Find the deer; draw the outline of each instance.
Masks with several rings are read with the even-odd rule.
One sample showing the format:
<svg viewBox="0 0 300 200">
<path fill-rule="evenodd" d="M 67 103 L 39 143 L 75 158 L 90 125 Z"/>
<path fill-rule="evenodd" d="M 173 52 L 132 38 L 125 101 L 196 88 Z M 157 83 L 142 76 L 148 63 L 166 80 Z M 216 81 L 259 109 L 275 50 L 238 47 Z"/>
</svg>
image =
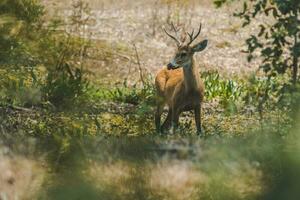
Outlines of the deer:
<svg viewBox="0 0 300 200">
<path fill-rule="evenodd" d="M 164 133 L 164 131 L 171 128 L 171 132 L 174 134 L 179 124 L 179 116 L 182 112 L 189 111 L 194 111 L 195 122 L 198 136 L 202 134 L 201 114 L 202 104 L 204 97 L 204 91 L 205 89 L 203 81 L 201 80 L 197 65 L 194 58 L 195 53 L 201 52 L 207 47 L 208 41 L 206 39 L 194 45 L 191 44 L 197 39 L 201 32 L 202 25 L 201 23 L 196 34 L 194 36 L 194 29 L 191 33 L 185 32 L 183 37 L 179 40 L 178 35 L 179 28 L 177 29 L 172 22 L 172 28 L 175 33 L 175 35 L 170 34 L 165 28 L 163 29 L 167 36 L 174 40 L 177 46 L 177 50 L 174 56 L 168 65 L 163 67 L 157 74 L 155 80 L 155 84 L 157 96 L 157 103 L 155 115 L 155 125 L 158 133 Z M 167 104 L 168 108 L 168 113 L 164 122 L 161 127 L 161 118 L 164 108 Z M 188 35 L 189 41 L 185 42 Z"/>
</svg>

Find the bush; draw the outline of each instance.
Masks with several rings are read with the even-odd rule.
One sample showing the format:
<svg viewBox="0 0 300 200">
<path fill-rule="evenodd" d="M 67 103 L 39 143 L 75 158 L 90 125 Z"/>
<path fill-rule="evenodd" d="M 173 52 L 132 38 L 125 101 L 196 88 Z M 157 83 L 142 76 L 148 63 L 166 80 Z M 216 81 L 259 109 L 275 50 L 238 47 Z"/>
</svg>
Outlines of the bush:
<svg viewBox="0 0 300 200">
<path fill-rule="evenodd" d="M 265 20 L 259 22 L 259 28 L 256 33 L 250 36 L 246 41 L 248 49 L 248 61 L 251 62 L 255 57 L 255 53 L 260 53 L 261 60 L 259 68 L 261 70 L 265 73 L 266 78 L 264 82 L 264 89 L 260 90 L 255 98 L 259 99 L 259 106 L 261 110 L 268 101 L 272 99 L 273 96 L 277 96 L 280 100 L 281 107 L 284 101 L 285 106 L 294 104 L 293 102 L 293 98 L 285 98 L 289 96 L 298 96 L 293 93 L 300 93 L 297 86 L 299 83 L 299 72 L 300 40 L 299 18 L 300 12 L 300 2 L 296 0 L 288 0 L 284 1 L 274 0 L 254 0 L 250 3 L 245 1 L 243 5 L 243 9 L 234 15 L 243 20 L 243 27 L 250 25 L 252 21 L 262 16 Z M 215 0 L 216 7 L 219 7 L 225 3 L 235 1 L 233 0 Z M 272 83 L 274 79 L 282 79 L 276 86 Z M 264 22 L 268 20 L 268 24 Z M 288 76 L 288 80 L 283 80 L 287 78 Z"/>
<path fill-rule="evenodd" d="M 0 81 L 0 101 L 3 104 L 7 104 L 23 106 L 28 107 L 39 105 L 41 104 L 42 98 L 40 89 L 40 85 L 32 79 L 30 73 L 34 72 L 27 72 L 23 69 L 19 70 L 14 70 L 2 69 L 0 72 L 1 76 Z"/>
<path fill-rule="evenodd" d="M 89 46 L 89 41 L 77 36 L 73 33 L 69 33 L 59 30 L 64 24 L 58 20 L 53 20 L 47 23 L 43 22 L 44 8 L 37 0 L 15 0 L 9 1 L 5 0 L 0 3 L 0 26 L 2 26 L 0 33 L 0 43 L 1 47 L 0 56 L 0 66 L 14 75 L 14 79 L 6 77 L 5 83 L 2 87 L 2 99 L 7 99 L 8 102 L 18 104 L 23 106 L 36 104 L 41 101 L 49 102 L 56 106 L 61 108 L 70 103 L 79 96 L 82 95 L 87 87 L 87 82 L 84 75 L 84 57 Z M 28 90 L 23 83 L 25 79 L 29 79 L 33 81 L 31 86 L 35 89 Z M 76 18 L 77 22 L 72 24 L 77 30 L 86 24 Z M 86 9 L 86 7 L 82 8 L 77 8 L 75 4 L 73 9 Z M 39 99 L 31 99 L 36 95 Z M 42 70 L 44 73 L 37 73 Z M 3 91 L 11 91 L 7 93 Z"/>
</svg>

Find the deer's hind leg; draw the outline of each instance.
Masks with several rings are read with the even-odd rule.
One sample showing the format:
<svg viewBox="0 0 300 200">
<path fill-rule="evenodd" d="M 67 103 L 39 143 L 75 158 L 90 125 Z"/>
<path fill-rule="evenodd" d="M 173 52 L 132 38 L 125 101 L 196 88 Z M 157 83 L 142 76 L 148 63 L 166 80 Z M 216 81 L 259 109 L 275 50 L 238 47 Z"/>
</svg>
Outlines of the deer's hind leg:
<svg viewBox="0 0 300 200">
<path fill-rule="evenodd" d="M 155 121 L 156 131 L 159 133 L 161 130 L 161 116 L 163 112 L 164 106 L 164 105 L 165 104 L 161 103 L 157 105 L 155 116 Z"/>
<path fill-rule="evenodd" d="M 172 116 L 172 110 L 170 107 L 166 118 L 161 128 L 161 130 L 162 134 L 165 130 L 169 130 L 171 126 Z"/>
</svg>

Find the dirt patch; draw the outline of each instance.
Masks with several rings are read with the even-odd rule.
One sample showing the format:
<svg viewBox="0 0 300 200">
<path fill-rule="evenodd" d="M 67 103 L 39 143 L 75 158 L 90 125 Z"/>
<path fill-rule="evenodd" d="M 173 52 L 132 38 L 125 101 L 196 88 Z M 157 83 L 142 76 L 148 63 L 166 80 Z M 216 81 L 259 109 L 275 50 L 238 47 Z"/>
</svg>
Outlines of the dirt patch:
<svg viewBox="0 0 300 200">
<path fill-rule="evenodd" d="M 253 71 L 257 69 L 258 63 L 247 63 L 246 54 L 241 51 L 245 49 L 245 41 L 255 29 L 256 25 L 242 29 L 240 20 L 233 16 L 233 12 L 239 8 L 239 5 L 233 5 L 217 9 L 213 5 L 211 1 L 196 1 L 179 8 L 178 5 L 169 5 L 165 4 L 160 1 L 123 1 L 117 3 L 113 1 L 101 1 L 89 0 L 92 10 L 94 21 L 93 25 L 86 27 L 86 31 L 90 34 L 92 39 L 104 40 L 115 46 L 121 44 L 127 46 L 128 52 L 132 59 L 127 60 L 117 56 L 112 58 L 113 62 L 109 63 L 100 61 L 94 63 L 91 67 L 98 77 L 104 79 L 108 77 L 115 82 L 116 74 L 119 79 L 117 81 L 127 78 L 133 80 L 138 79 L 138 67 L 132 56 L 133 43 L 137 46 L 138 52 L 140 56 L 143 69 L 154 75 L 164 65 L 168 63 L 174 52 L 175 48 L 174 43 L 162 32 L 162 27 L 167 26 L 167 21 L 174 21 L 180 25 L 184 25 L 186 30 L 191 30 L 196 27 L 201 22 L 203 25 L 202 33 L 199 40 L 206 38 L 209 40 L 208 50 L 198 55 L 196 59 L 200 65 L 201 70 L 213 69 L 230 75 L 235 74 L 242 75 Z M 58 15 L 65 17 L 71 14 L 71 3 L 61 3 L 54 0 L 47 3 L 49 12 L 53 13 L 54 8 L 59 10 Z M 109 70 L 105 70 L 109 66 Z"/>
</svg>

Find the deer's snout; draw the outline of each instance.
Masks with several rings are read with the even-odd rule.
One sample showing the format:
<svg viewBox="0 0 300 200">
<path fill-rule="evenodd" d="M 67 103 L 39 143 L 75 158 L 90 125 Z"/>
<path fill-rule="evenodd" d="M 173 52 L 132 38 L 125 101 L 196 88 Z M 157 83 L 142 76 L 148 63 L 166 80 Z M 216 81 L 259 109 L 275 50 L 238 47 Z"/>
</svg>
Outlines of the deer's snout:
<svg viewBox="0 0 300 200">
<path fill-rule="evenodd" d="M 167 66 L 167 69 L 169 70 L 173 69 L 172 70 L 179 68 L 179 66 L 175 60 L 174 58 Z"/>
<path fill-rule="evenodd" d="M 175 66 L 171 63 L 170 63 L 167 65 L 167 69 L 170 70 L 175 68 Z"/>
</svg>

